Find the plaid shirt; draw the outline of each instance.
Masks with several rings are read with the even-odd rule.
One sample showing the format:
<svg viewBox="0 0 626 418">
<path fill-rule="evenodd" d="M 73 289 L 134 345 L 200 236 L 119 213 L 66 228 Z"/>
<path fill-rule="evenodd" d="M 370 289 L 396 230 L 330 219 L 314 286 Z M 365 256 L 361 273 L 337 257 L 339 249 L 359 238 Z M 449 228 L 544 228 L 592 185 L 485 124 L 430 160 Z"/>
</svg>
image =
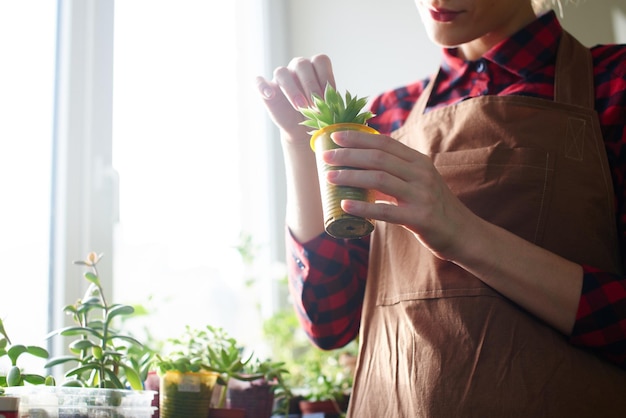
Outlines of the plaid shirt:
<svg viewBox="0 0 626 418">
<path fill-rule="evenodd" d="M 288 232 L 288 265 L 291 289 L 296 298 L 296 309 L 304 329 L 312 340 L 321 347 L 329 349 L 343 346 L 355 337 L 358 331 L 368 263 L 369 238 L 357 240 L 337 240 L 324 234 L 304 244 L 298 243 Z M 427 111 L 481 95 L 523 95 L 553 100 L 556 52 L 562 29 L 554 13 L 550 11 L 486 53 L 481 59 L 471 62 L 464 61 L 456 56 L 456 49 L 445 49 L 440 73 L 427 107 Z M 593 59 L 595 87 L 595 106 L 598 113 L 612 174 L 616 201 L 616 217 L 621 245 L 623 265 L 626 266 L 626 192 L 624 186 L 626 167 L 626 46 L 603 45 L 591 48 Z M 570 337 L 571 344 L 591 349 L 626 369 L 626 278 L 601 271 L 591 266 L 584 266 L 583 286 L 574 328 Z M 429 80 L 425 79 L 380 95 L 372 103 L 371 109 L 376 115 L 369 124 L 383 134 L 388 134 L 402 125 Z"/>
</svg>

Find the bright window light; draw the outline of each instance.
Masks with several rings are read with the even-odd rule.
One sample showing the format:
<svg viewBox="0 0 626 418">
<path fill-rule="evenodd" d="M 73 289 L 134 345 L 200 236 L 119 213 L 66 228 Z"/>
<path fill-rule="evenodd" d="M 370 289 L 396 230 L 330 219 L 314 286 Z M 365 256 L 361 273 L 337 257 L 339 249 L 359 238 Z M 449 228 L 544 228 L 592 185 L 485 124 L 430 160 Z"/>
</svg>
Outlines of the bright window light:
<svg viewBox="0 0 626 418">
<path fill-rule="evenodd" d="M 0 209 L 0 316 L 13 344 L 32 344 L 46 346 L 49 254 L 51 166 L 56 28 L 56 2 L 47 0 L 0 1 L 0 93 L 0 190 L 2 202 Z"/>
<path fill-rule="evenodd" d="M 235 1 L 184 0 L 180 1 L 128 0 L 116 3 L 114 37 L 113 165 L 119 176 L 119 221 L 115 232 L 114 277 L 115 298 L 120 302 L 144 304 L 152 312 L 145 325 L 155 339 L 179 336 L 185 325 L 200 327 L 210 324 L 222 327 L 245 340 L 261 330 L 253 322 L 259 316 L 245 283 L 245 269 L 235 248 L 242 232 L 242 200 L 239 126 L 243 121 L 238 113 L 237 94 L 241 81 L 237 53 L 238 28 Z"/>
</svg>

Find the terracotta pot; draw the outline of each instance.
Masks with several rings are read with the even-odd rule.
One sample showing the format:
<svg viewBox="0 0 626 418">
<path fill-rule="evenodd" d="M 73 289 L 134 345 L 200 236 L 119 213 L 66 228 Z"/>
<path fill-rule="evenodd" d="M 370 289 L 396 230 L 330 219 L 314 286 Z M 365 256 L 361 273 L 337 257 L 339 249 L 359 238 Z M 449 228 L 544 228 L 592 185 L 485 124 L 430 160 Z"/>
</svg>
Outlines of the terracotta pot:
<svg viewBox="0 0 626 418">
<path fill-rule="evenodd" d="M 346 411 L 347 407 L 344 403 L 340 404 L 333 400 L 313 401 L 302 400 L 299 404 L 302 415 L 318 413 L 324 413 L 326 417 L 338 417 Z"/>
<path fill-rule="evenodd" d="M 241 408 L 247 411 L 246 418 L 271 418 L 274 400 L 273 386 L 262 379 L 259 380 L 250 382 L 244 382 L 235 380 L 231 380 L 229 384 L 228 390 L 230 406 L 234 408 Z"/>
<path fill-rule="evenodd" d="M 246 410 L 239 408 L 210 408 L 208 418 L 246 418 Z"/>
</svg>

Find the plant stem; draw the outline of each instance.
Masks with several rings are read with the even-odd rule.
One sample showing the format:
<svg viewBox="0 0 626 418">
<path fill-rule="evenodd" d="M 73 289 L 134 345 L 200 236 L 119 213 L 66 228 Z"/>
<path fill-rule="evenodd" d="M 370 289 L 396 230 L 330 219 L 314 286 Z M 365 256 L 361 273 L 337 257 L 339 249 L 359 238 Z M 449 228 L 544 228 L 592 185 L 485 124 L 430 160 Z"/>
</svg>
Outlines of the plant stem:
<svg viewBox="0 0 626 418">
<path fill-rule="evenodd" d="M 99 376 L 99 386 L 102 388 L 106 387 L 105 382 L 106 376 L 104 359 L 106 350 L 106 343 L 108 336 L 108 324 L 107 317 L 109 308 L 102 288 L 99 279 L 96 284 L 103 307 L 103 311 L 102 320 L 103 328 L 102 333 L 103 337 L 101 343 L 102 357 L 99 359 L 97 359 L 99 363 L 99 368 L 98 372 Z M 92 268 L 94 275 L 99 278 L 99 277 L 96 265 L 94 264 Z"/>
</svg>

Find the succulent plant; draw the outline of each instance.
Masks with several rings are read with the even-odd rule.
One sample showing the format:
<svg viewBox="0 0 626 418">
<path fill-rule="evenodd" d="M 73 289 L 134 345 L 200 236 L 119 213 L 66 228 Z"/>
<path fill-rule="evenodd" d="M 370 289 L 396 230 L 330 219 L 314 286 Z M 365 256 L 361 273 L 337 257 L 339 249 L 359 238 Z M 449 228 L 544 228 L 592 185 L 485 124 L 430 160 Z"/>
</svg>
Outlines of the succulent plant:
<svg viewBox="0 0 626 418">
<path fill-rule="evenodd" d="M 118 304 L 109 304 L 106 300 L 97 269 L 101 256 L 93 252 L 83 261 L 75 261 L 74 264 L 90 267 L 90 271 L 84 272 L 84 278 L 91 283 L 84 297 L 73 305 L 65 305 L 64 312 L 72 317 L 76 325 L 66 327 L 52 332 L 49 337 L 57 335 L 76 338 L 68 345 L 72 355 L 55 357 L 47 363 L 45 367 L 53 367 L 60 364 L 77 363 L 75 367 L 65 373 L 66 381 L 62 386 L 78 386 L 96 388 L 116 388 L 123 389 L 129 386 L 136 390 L 141 390 L 143 386 L 139 370 L 139 365 L 134 363 L 130 357 L 128 348 L 133 345 L 141 347 L 141 343 L 130 335 L 121 334 L 114 328 L 112 323 L 115 318 L 132 314 L 134 310 L 133 306 Z"/>
<path fill-rule="evenodd" d="M 323 98 L 316 94 L 312 94 L 313 106 L 299 109 L 306 119 L 301 124 L 305 126 L 313 128 L 317 130 L 333 124 L 342 123 L 347 123 L 366 124 L 368 120 L 375 115 L 371 112 L 362 110 L 367 103 L 367 98 L 359 98 L 346 91 L 345 98 L 340 94 L 328 83 L 325 88 L 324 96 Z"/>
<path fill-rule="evenodd" d="M 27 383 L 35 385 L 39 385 L 44 384 L 51 385 L 55 384 L 53 377 L 49 376 L 45 377 L 38 374 L 28 373 L 24 372 L 18 364 L 18 360 L 23 354 L 27 354 L 44 359 L 50 357 L 48 352 L 44 347 L 30 345 L 12 344 L 6 331 L 2 320 L 0 318 L 0 358 L 7 357 L 10 359 L 10 368 L 7 375 L 0 375 L 0 396 L 4 392 L 3 388 L 11 386 L 23 386 Z"/>
</svg>

